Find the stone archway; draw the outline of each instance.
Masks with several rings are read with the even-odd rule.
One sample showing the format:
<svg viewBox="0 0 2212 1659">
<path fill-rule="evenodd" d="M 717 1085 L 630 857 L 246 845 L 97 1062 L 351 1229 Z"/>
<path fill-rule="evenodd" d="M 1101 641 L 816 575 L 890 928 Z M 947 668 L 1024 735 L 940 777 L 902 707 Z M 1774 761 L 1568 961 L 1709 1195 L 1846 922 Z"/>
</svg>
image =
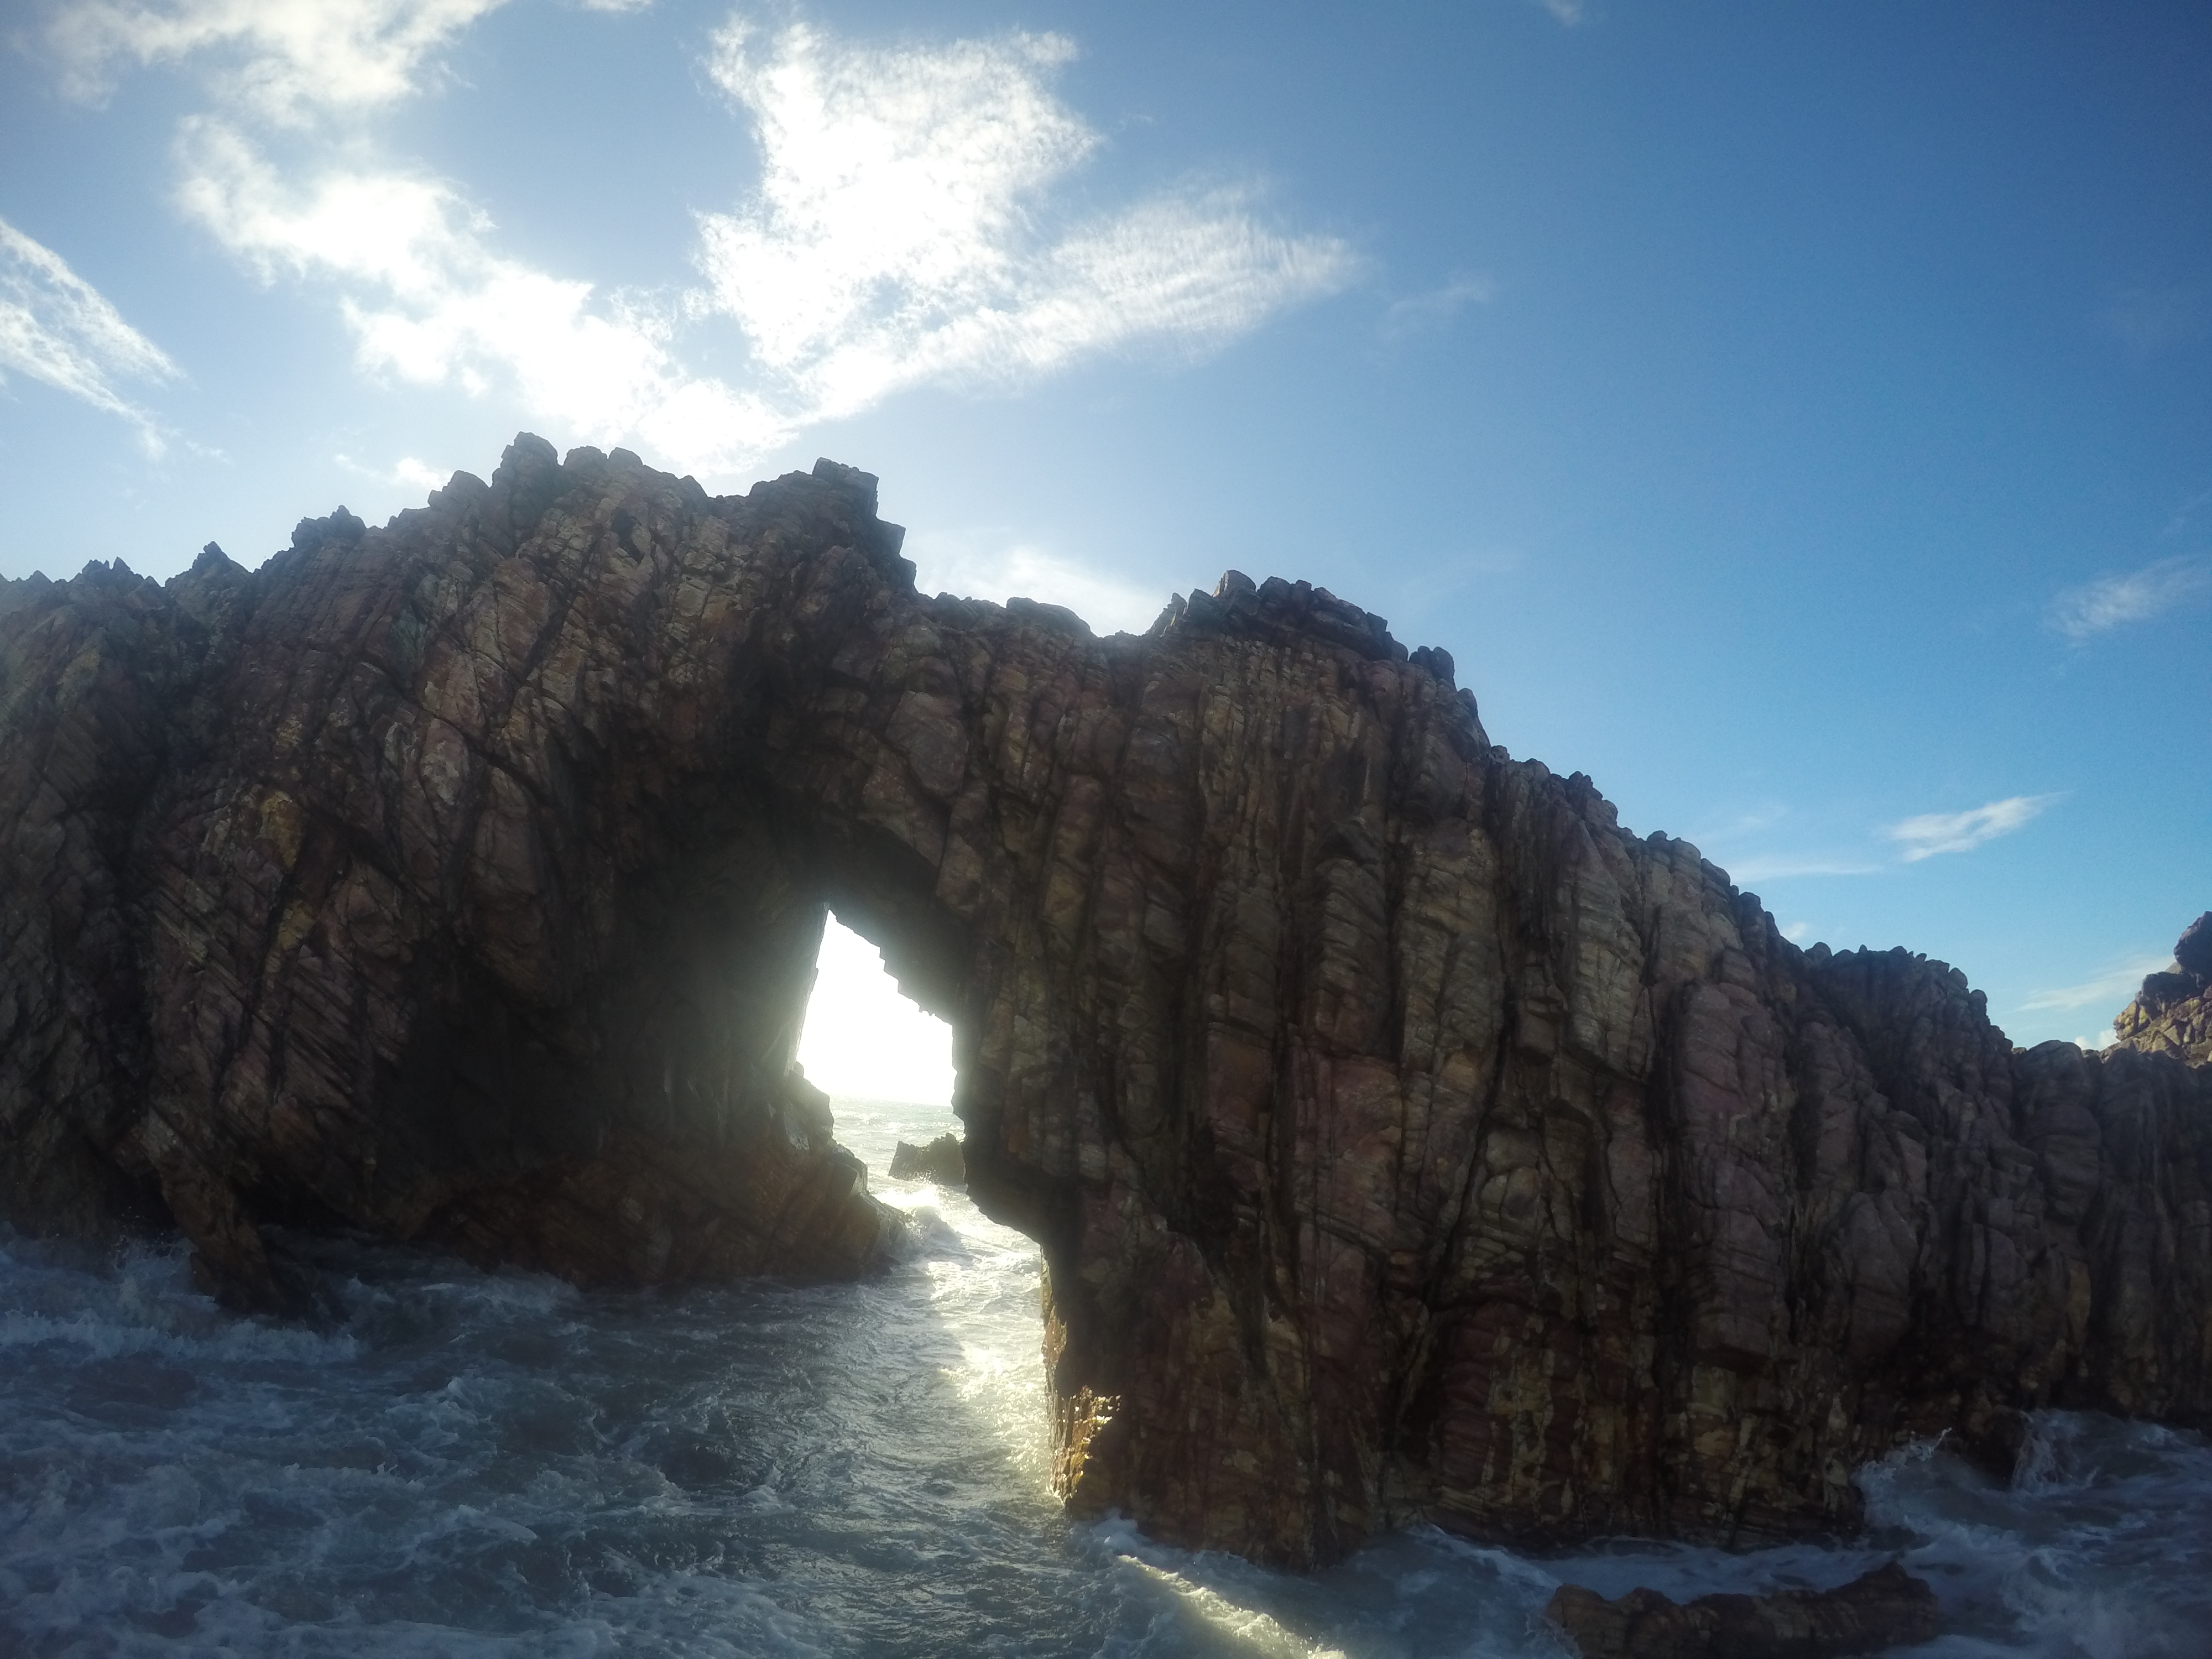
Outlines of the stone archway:
<svg viewBox="0 0 2212 1659">
<path fill-rule="evenodd" d="M 1049 1279 L 1045 1339 L 1064 1489 L 1079 1506 L 1121 1508 L 1166 1538 L 1310 1564 L 1407 1517 L 1517 1540 L 1643 1530 L 1742 1542 L 1852 1522 L 1851 1466 L 1915 1432 L 2000 1441 L 2013 1411 L 2054 1401 L 2202 1421 L 2212 1403 L 2212 1074 L 2160 1056 L 2013 1052 L 1955 972 L 1907 954 L 1802 952 L 1690 846 L 1626 836 L 1592 785 L 1493 750 L 1443 653 L 1405 651 L 1375 617 L 1310 586 L 1238 577 L 1175 603 L 1147 636 L 1102 641 L 1063 611 L 919 596 L 866 475 L 830 463 L 720 501 L 640 462 L 518 439 L 489 484 L 465 477 L 378 532 L 339 512 L 251 576 L 215 551 L 165 589 L 107 568 L 0 601 L 0 807 L 9 817 L 0 1197 L 18 1220 L 88 1232 L 150 1207 L 174 1218 L 217 1283 L 264 1304 L 301 1297 L 261 1224 L 331 1220 L 610 1282 L 865 1268 L 885 1224 L 789 1062 L 825 904 L 878 945 L 908 994 L 953 1025 L 972 1194 L 1042 1245 Z"/>
</svg>

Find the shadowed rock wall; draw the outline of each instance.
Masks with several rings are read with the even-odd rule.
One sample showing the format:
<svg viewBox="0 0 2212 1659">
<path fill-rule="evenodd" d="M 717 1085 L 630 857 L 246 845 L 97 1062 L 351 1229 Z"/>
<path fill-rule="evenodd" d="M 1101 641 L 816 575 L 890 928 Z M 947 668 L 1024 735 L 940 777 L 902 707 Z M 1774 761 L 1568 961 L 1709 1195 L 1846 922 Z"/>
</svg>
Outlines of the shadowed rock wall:
<svg viewBox="0 0 2212 1659">
<path fill-rule="evenodd" d="M 1120 1507 L 1167 1539 L 1313 1563 L 1408 1517 L 1522 1541 L 1624 1529 L 1745 1542 L 1855 1521 L 1851 1467 L 1908 1435 L 1950 1429 L 2000 1448 L 2016 1410 L 2057 1402 L 2202 1423 L 2212 1407 L 2212 1073 L 2164 1054 L 2012 1049 L 1955 970 L 1905 954 L 1801 952 L 1686 843 L 1626 836 L 1592 785 L 1492 749 L 1443 653 L 1404 651 L 1371 616 L 1306 586 L 1239 578 L 1175 603 L 1147 636 L 1101 640 L 1056 608 L 918 597 L 866 476 L 830 464 L 719 501 L 636 462 L 520 439 L 488 485 L 465 476 L 380 532 L 335 514 L 251 576 L 214 553 L 164 589 L 112 568 L 0 597 L 0 784 L 7 986 L 0 1009 L 0 1199 L 18 1220 L 82 1232 L 166 1212 L 236 1294 L 296 1296 L 260 1224 L 331 1220 L 612 1282 L 865 1267 L 885 1227 L 790 1058 L 825 902 L 880 945 L 908 992 L 954 1024 L 970 1191 L 1044 1246 L 1047 1351 L 1062 1487 L 1079 1508 Z"/>
</svg>

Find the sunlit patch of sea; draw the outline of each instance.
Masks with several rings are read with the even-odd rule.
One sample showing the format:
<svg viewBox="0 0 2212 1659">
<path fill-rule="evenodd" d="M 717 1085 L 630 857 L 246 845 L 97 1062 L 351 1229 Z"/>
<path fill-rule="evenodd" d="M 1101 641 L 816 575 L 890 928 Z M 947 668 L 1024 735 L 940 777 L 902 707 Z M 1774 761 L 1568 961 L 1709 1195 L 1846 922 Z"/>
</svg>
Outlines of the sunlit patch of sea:
<svg viewBox="0 0 2212 1659">
<path fill-rule="evenodd" d="M 1740 1554 L 1638 1543 L 1538 1559 L 1416 1528 L 1381 1540 L 1334 1571 L 1304 1578 L 1152 1544 L 1124 1522 L 1072 1526 L 1047 1493 L 1036 1251 L 955 1193 L 884 1177 L 893 1145 L 950 1127 L 943 1110 L 839 1101 L 839 1135 L 870 1163 L 875 1190 L 910 1214 L 912 1250 L 887 1276 L 850 1286 L 766 1285 L 609 1296 L 357 1241 L 309 1241 L 348 1310 L 328 1332 L 231 1319 L 193 1291 L 179 1252 L 145 1249 L 105 1264 L 18 1240 L 0 1248 L 0 1652 L 41 1656 L 917 1656 L 1522 1657 L 1559 1653 L 1538 1611 L 1562 1580 L 1616 1593 L 1642 1583 L 1678 1594 L 1837 1583 L 1896 1553 L 1939 1587 L 1949 1628 L 1929 1657 L 2212 1656 L 2212 1452 L 2200 1437 L 2058 1413 L 2040 1419 L 2018 1480 L 1998 1486 L 1946 1456 L 1905 1453 L 1863 1474 L 1876 1528 L 1869 1539 Z"/>
</svg>

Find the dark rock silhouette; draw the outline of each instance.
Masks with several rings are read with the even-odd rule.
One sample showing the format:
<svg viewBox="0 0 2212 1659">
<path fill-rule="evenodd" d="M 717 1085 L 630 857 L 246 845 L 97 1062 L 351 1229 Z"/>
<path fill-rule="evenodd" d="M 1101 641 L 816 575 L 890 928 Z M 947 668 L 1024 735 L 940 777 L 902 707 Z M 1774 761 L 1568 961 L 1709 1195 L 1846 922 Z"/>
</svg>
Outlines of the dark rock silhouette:
<svg viewBox="0 0 2212 1659">
<path fill-rule="evenodd" d="M 1938 1604 L 1931 1587 L 1893 1562 L 1832 1591 L 1784 1591 L 1767 1595 L 1714 1595 L 1680 1605 L 1656 1589 L 1638 1589 L 1610 1601 L 1589 1589 L 1571 1586 L 1556 1592 L 1546 1613 L 1568 1634 L 1585 1659 L 1833 1659 L 1923 1644 L 1939 1634 Z"/>
<path fill-rule="evenodd" d="M 1147 635 L 1099 640 L 1065 610 L 919 596 L 866 475 L 830 463 L 719 501 L 637 460 L 522 438 L 488 484 L 465 475 L 380 531 L 339 511 L 250 575 L 215 550 L 164 586 L 110 566 L 0 597 L 0 1206 L 19 1224 L 80 1233 L 173 1221 L 229 1296 L 278 1306 L 312 1294 L 270 1245 L 270 1224 L 349 1225 L 606 1283 L 866 1269 L 890 1225 L 790 1058 L 827 903 L 879 946 L 906 992 L 954 1024 L 967 1176 L 977 1203 L 1042 1242 L 1059 1483 L 1079 1510 L 1119 1507 L 1164 1538 L 1310 1564 L 1408 1517 L 1522 1542 L 1628 1530 L 1745 1543 L 1856 1522 L 1853 1467 L 1915 1434 L 2001 1445 L 2020 1411 L 2055 1403 L 2200 1424 L 2212 1405 L 2212 1073 L 2166 1054 L 2011 1048 L 1955 970 L 1906 953 L 1801 951 L 1688 844 L 1626 835 L 1594 786 L 1492 748 L 1444 653 L 1405 651 L 1372 615 L 1307 586 L 1238 576 L 1174 602 Z"/>
<path fill-rule="evenodd" d="M 949 1133 L 920 1146 L 902 1141 L 897 1143 L 889 1167 L 890 1176 L 898 1179 L 927 1179 L 943 1186 L 963 1187 L 966 1181 L 965 1163 L 957 1135 Z"/>
</svg>

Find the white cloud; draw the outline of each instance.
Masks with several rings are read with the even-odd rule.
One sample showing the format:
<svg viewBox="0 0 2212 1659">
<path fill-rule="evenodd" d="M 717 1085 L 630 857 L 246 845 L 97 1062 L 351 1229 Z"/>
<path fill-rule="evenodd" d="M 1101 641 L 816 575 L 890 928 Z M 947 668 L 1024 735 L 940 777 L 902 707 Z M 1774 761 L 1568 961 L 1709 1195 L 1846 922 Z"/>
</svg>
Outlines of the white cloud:
<svg viewBox="0 0 2212 1659">
<path fill-rule="evenodd" d="M 215 77 L 222 98 L 276 122 L 296 125 L 318 111 L 360 111 L 396 101 L 418 90 L 433 56 L 470 24 L 505 0 L 78 0 L 57 12 L 47 40 L 63 61 L 66 85 L 81 97 L 105 94 L 118 61 L 144 66 L 213 55 L 224 61 Z"/>
<path fill-rule="evenodd" d="M 1585 13 L 1583 0 L 1541 0 L 1544 6 L 1560 23 L 1571 27 L 1583 22 Z"/>
<path fill-rule="evenodd" d="M 698 260 L 709 289 L 659 304 L 543 270 L 499 252 L 495 225 L 459 185 L 380 157 L 367 118 L 436 80 L 442 49 L 503 0 L 79 0 L 49 30 L 72 85 L 92 94 L 122 67 L 189 61 L 207 69 L 216 110 L 185 120 L 178 141 L 180 205 L 261 277 L 330 284 L 368 374 L 477 395 L 512 395 L 532 419 L 574 440 L 634 445 L 663 463 L 716 477 L 750 469 L 813 422 L 856 413 L 920 383 L 1022 385 L 1101 353 L 1144 343 L 1200 352 L 1349 280 L 1358 263 L 1344 242 L 1272 229 L 1246 191 L 1171 191 L 1107 216 L 1042 229 L 1052 191 L 1101 141 L 1048 86 L 1073 49 L 1060 36 L 1015 33 L 931 46 L 864 47 L 796 23 L 767 36 L 735 19 L 716 37 L 710 71 L 757 125 L 763 161 L 761 190 L 738 213 L 701 216 Z M 754 373 L 743 386 L 686 368 L 685 329 L 720 313 L 746 335 Z"/>
<path fill-rule="evenodd" d="M 764 162 L 758 195 L 738 213 L 702 216 L 702 262 L 714 307 L 738 321 L 801 420 L 848 415 L 921 382 L 1020 384 L 1103 352 L 1148 342 L 1200 351 L 1249 330 L 1287 307 L 1342 288 L 1358 268 L 1350 247 L 1334 238 L 1291 236 L 1266 226 L 1248 192 L 1187 188 L 1051 234 L 1042 227 L 1048 191 L 1099 146 L 1098 136 L 1054 95 L 1048 82 L 1074 50 L 1061 36 L 1018 33 L 927 46 L 869 47 L 835 40 L 802 23 L 767 36 L 739 15 L 717 37 L 709 71 L 755 121 Z"/>
<path fill-rule="evenodd" d="M 1812 935 L 1814 930 L 1811 923 L 1801 921 L 1790 924 L 1781 930 L 1783 938 L 1793 943 L 1802 944 Z"/>
<path fill-rule="evenodd" d="M 616 303 L 594 306 L 592 284 L 556 277 L 495 253 L 485 245 L 492 226 L 444 182 L 390 171 L 331 169 L 300 185 L 288 180 L 234 128 L 204 119 L 189 125 L 179 149 L 187 170 L 179 197 L 187 211 L 268 280 L 280 274 L 336 279 L 349 290 L 342 302 L 364 369 L 422 385 L 451 385 L 477 396 L 502 383 L 534 413 L 580 440 L 601 443 L 638 440 L 662 461 L 688 470 L 720 473 L 746 465 L 790 435 L 791 423 L 757 397 L 684 372 L 671 351 L 666 325 Z"/>
<path fill-rule="evenodd" d="M 365 465 L 343 453 L 338 453 L 333 458 L 338 465 L 367 478 L 426 494 L 444 488 L 452 477 L 451 470 L 441 471 L 410 456 L 402 456 L 390 468 L 380 468 Z"/>
<path fill-rule="evenodd" d="M 2106 576 L 2061 593 L 2053 603 L 2050 613 L 2051 625 L 2071 640 L 2081 642 L 2124 625 L 2150 619 L 2212 592 L 2212 558 L 2197 556 L 2163 559 L 2133 572 Z"/>
<path fill-rule="evenodd" d="M 1971 851 L 1996 838 L 2016 831 L 2062 798 L 2057 793 L 2008 798 L 1960 812 L 1923 814 L 1903 821 L 1881 831 L 1886 837 L 1900 844 L 1900 862 L 1917 862 L 1938 854 Z"/>
<path fill-rule="evenodd" d="M 1000 602 L 1016 596 L 1064 606 L 1083 617 L 1098 633 L 1140 632 L 1152 626 L 1170 596 L 1123 582 L 1035 544 L 974 535 L 951 535 L 939 532 L 910 535 L 904 550 L 917 565 L 917 586 L 923 592 L 944 592 Z"/>
<path fill-rule="evenodd" d="M 74 272 L 60 256 L 0 218 L 0 369 L 22 373 L 136 425 L 148 453 L 159 456 L 165 441 L 150 416 L 116 390 L 116 380 L 157 381 L 173 378 L 179 371 L 167 355 L 125 321 L 112 303 Z"/>
</svg>

